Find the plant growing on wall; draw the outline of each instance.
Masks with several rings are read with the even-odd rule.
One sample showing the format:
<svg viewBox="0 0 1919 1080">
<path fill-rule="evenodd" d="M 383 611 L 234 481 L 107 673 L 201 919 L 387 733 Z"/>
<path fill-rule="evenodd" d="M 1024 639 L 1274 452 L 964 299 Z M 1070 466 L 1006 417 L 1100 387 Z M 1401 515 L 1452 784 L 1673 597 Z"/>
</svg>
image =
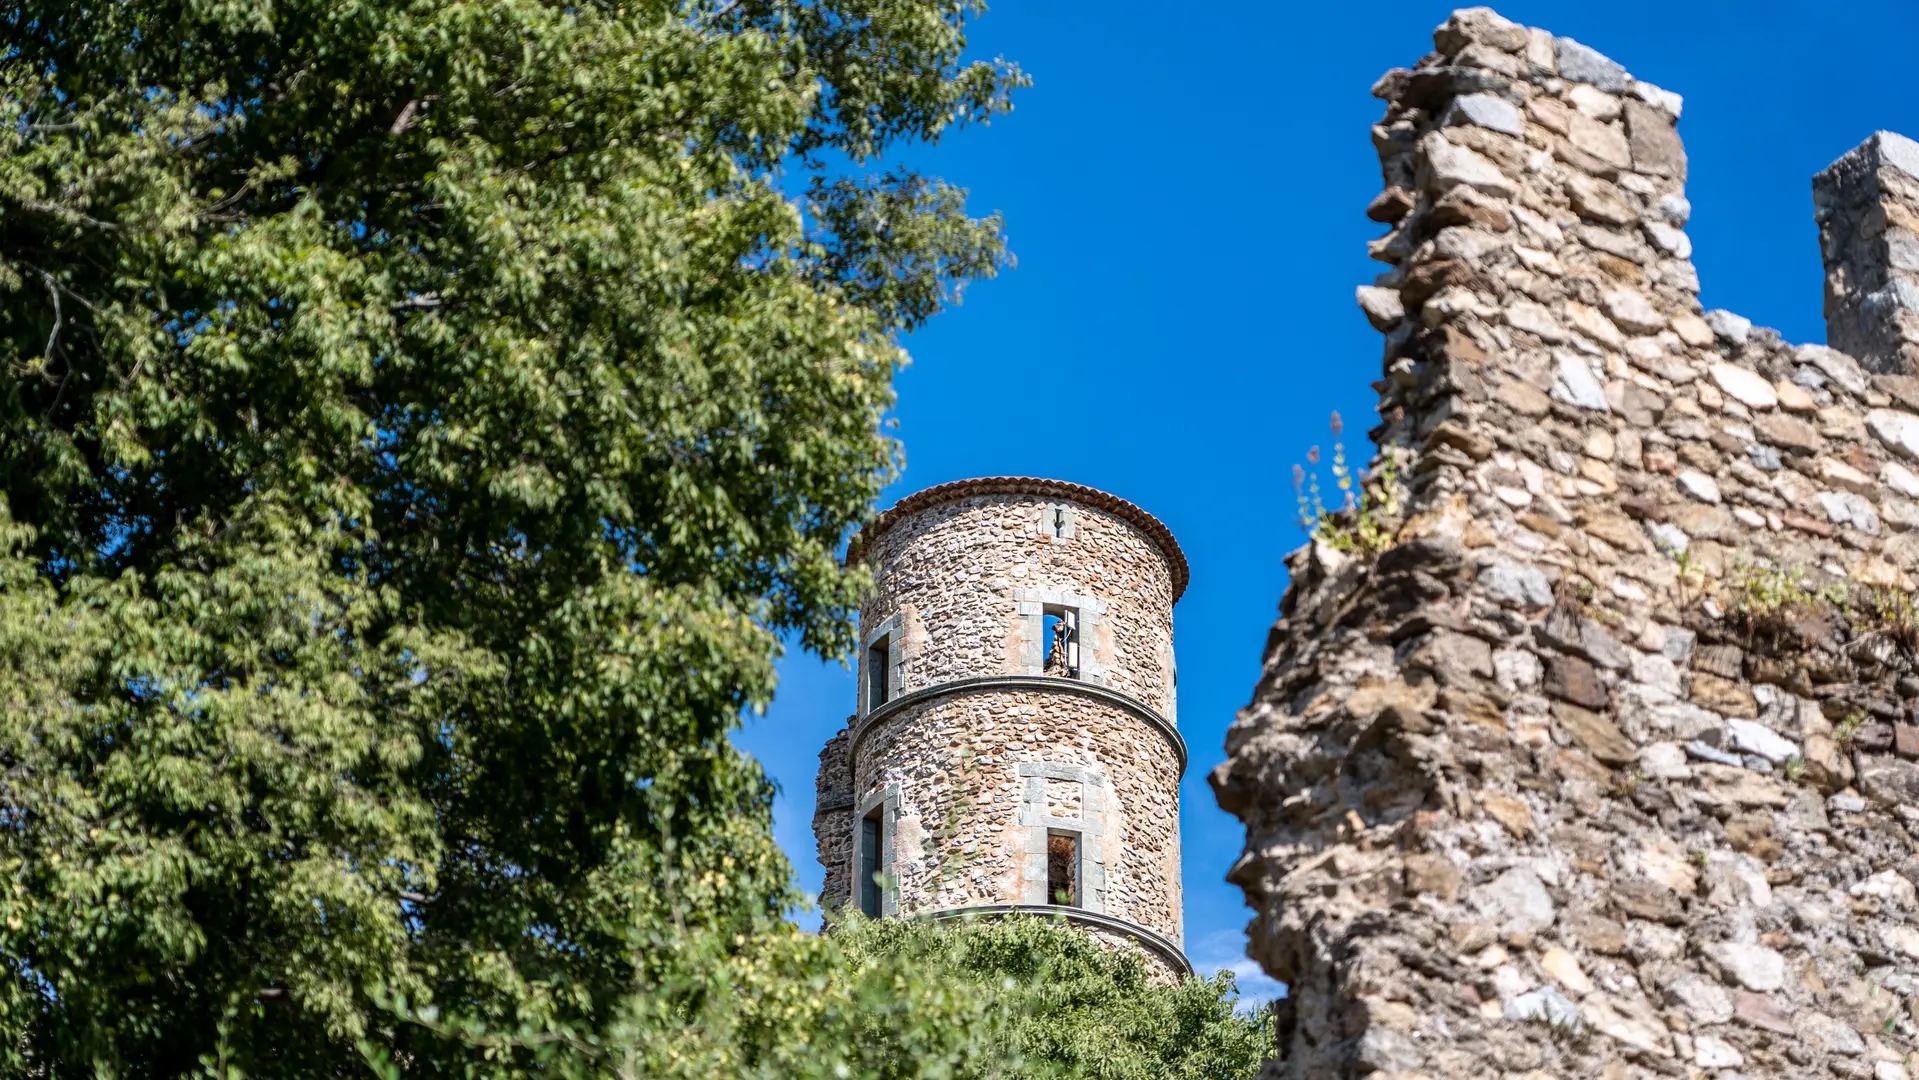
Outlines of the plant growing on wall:
<svg viewBox="0 0 1919 1080">
<path fill-rule="evenodd" d="M 1329 466 L 1339 505 L 1329 510 L 1319 479 L 1320 452 L 1316 445 L 1308 453 L 1308 462 L 1316 467 L 1310 471 L 1295 464 L 1294 477 L 1300 527 L 1312 538 L 1343 552 L 1372 557 L 1389 547 L 1403 506 L 1403 488 L 1398 473 L 1397 448 L 1382 447 L 1377 470 L 1354 469 L 1346 459 L 1342 441 L 1343 422 L 1337 410 L 1331 414 L 1330 427 L 1335 440 Z"/>
</svg>

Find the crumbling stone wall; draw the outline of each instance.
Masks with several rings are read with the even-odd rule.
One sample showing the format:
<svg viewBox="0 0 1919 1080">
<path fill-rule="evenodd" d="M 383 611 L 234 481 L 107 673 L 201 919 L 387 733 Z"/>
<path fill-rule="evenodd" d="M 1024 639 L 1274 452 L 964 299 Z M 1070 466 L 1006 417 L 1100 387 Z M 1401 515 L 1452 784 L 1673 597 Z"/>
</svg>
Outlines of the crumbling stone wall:
<svg viewBox="0 0 1919 1080">
<path fill-rule="evenodd" d="M 959 692 L 914 705 L 888 717 L 862 736 L 856 751 L 855 789 L 876 792 L 892 782 L 900 783 L 899 839 L 895 861 L 902 915 L 978 905 L 1037 901 L 1024 895 L 1027 880 L 1043 877 L 1045 854 L 1025 845 L 1023 762 L 1078 765 L 1096 780 L 1054 785 L 1055 790 L 1069 789 L 1073 804 L 1054 816 L 1086 824 L 1101 873 L 1085 886 L 1099 890 L 1101 911 L 1181 942 L 1177 790 L 1184 765 L 1163 733 L 1127 709 L 1104 701 L 1066 698 L 1044 690 Z"/>
<path fill-rule="evenodd" d="M 1387 187 L 1367 212 L 1392 228 L 1371 250 L 1388 268 L 1358 299 L 1386 340 L 1377 443 L 1398 460 L 1404 508 L 1384 551 L 1341 552 L 1328 542 L 1347 520 L 1298 553 L 1255 696 L 1228 733 L 1228 759 L 1211 778 L 1221 804 L 1247 825 L 1247 849 L 1230 874 L 1252 905 L 1251 954 L 1292 992 L 1281 1002 L 1278 1077 L 1906 1077 L 1919 1021 L 1919 778 L 1912 580 L 1919 560 L 1919 386 L 1905 352 L 1907 248 L 1919 147 L 1882 134 L 1820 176 L 1816 186 L 1833 340 L 1859 343 L 1869 362 L 1820 345 L 1792 346 L 1735 314 L 1702 311 L 1687 238 L 1680 100 L 1577 42 L 1512 24 L 1484 8 L 1458 12 L 1435 33 L 1435 52 L 1376 84 L 1387 113 L 1373 133 Z"/>
</svg>

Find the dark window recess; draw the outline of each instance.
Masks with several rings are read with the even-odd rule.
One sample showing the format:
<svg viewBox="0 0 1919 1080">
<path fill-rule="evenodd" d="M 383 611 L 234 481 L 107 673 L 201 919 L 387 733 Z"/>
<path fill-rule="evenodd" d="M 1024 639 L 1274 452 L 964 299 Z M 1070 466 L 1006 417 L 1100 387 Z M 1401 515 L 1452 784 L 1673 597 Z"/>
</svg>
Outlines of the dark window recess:
<svg viewBox="0 0 1919 1080">
<path fill-rule="evenodd" d="M 1079 853 L 1079 836 L 1071 833 L 1049 833 L 1047 840 L 1047 894 L 1050 903 L 1066 906 L 1080 906 L 1078 873 Z"/>
<path fill-rule="evenodd" d="M 1072 608 L 1046 606 L 1043 617 L 1044 654 L 1042 670 L 1044 674 L 1074 677 L 1078 676 L 1080 663 L 1078 625 L 1078 611 Z"/>
<path fill-rule="evenodd" d="M 1067 535 L 1068 515 L 1066 508 L 1057 506 L 1050 509 L 1049 520 L 1052 536 L 1058 538 L 1063 538 Z"/>
<path fill-rule="evenodd" d="M 867 648 L 867 706 L 870 710 L 883 704 L 889 699 L 891 691 L 890 681 L 889 642 L 888 638 L 880 638 Z"/>
<path fill-rule="evenodd" d="M 881 886 L 878 879 L 881 868 L 881 856 L 883 837 L 883 822 L 880 809 L 876 809 L 861 821 L 858 882 L 860 911 L 871 918 L 881 915 Z"/>
</svg>

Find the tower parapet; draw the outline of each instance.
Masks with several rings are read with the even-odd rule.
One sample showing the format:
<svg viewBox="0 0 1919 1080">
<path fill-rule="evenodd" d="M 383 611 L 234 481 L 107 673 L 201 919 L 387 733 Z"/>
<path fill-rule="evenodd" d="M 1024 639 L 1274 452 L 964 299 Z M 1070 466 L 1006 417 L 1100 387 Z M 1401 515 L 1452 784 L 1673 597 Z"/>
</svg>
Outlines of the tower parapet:
<svg viewBox="0 0 1919 1080">
<path fill-rule="evenodd" d="M 829 907 L 848 902 L 874 916 L 1055 911 L 1098 936 L 1138 947 L 1168 975 L 1184 973 L 1178 799 L 1187 753 L 1176 727 L 1172 608 L 1188 580 L 1185 560 L 1165 525 L 1127 501 L 1078 485 L 1034 478 L 992 478 L 955 482 L 913 495 L 882 515 L 855 540 L 848 557 L 870 562 L 876 589 L 862 609 L 856 709 L 823 756 L 815 831 L 827 879 L 822 899 Z"/>
</svg>

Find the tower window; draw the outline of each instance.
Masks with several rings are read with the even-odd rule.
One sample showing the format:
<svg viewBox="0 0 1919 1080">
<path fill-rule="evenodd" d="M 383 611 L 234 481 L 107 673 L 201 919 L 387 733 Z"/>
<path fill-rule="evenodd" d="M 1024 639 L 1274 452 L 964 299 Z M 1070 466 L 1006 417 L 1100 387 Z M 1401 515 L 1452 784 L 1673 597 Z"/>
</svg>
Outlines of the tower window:
<svg viewBox="0 0 1919 1080">
<path fill-rule="evenodd" d="M 889 636 L 881 636 L 873 641 L 866 650 L 866 700 L 868 711 L 885 703 L 891 697 L 890 640 Z"/>
<path fill-rule="evenodd" d="M 1043 638 L 1044 648 L 1042 670 L 1044 674 L 1075 678 L 1079 677 L 1080 657 L 1079 612 L 1076 608 L 1054 605 L 1045 605 L 1043 620 Z"/>
<path fill-rule="evenodd" d="M 1040 520 L 1042 536 L 1055 542 L 1073 539 L 1076 533 L 1073 510 L 1069 504 L 1055 503 L 1042 506 Z"/>
<path fill-rule="evenodd" d="M 857 884 L 859 908 L 866 916 L 878 918 L 881 913 L 881 886 L 879 878 L 882 866 L 881 856 L 884 840 L 884 821 L 881 807 L 876 807 L 860 822 L 859 867 Z"/>
<path fill-rule="evenodd" d="M 1050 903 L 1063 906 L 1079 906 L 1079 837 L 1076 833 L 1053 831 L 1047 835 L 1047 896 Z"/>
</svg>

